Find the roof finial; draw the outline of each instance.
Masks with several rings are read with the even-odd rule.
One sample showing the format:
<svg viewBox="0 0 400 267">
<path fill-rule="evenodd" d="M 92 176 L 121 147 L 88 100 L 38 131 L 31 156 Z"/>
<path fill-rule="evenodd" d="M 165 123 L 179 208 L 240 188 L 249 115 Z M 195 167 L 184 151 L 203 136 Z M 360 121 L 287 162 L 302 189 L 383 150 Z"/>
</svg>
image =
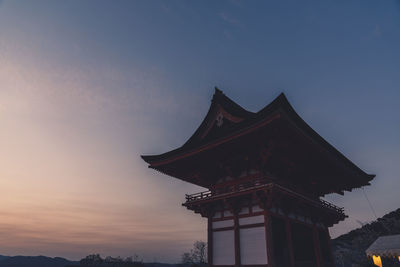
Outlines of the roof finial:
<svg viewBox="0 0 400 267">
<path fill-rule="evenodd" d="M 223 94 L 223 91 L 217 88 L 219 87 L 215 86 L 215 94 L 219 93 L 217 94 Z"/>
</svg>

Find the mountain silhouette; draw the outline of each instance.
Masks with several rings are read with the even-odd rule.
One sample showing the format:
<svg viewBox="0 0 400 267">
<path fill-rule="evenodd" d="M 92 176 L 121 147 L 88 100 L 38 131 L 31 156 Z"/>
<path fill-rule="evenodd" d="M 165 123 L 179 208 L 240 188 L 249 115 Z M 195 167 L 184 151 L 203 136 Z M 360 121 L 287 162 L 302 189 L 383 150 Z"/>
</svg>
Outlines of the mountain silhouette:
<svg viewBox="0 0 400 267">
<path fill-rule="evenodd" d="M 64 267 L 68 265 L 73 265 L 77 264 L 77 262 L 71 261 L 68 260 L 63 258 L 57 257 L 54 258 L 42 256 L 1 256 L 0 254 L 0 267 Z"/>
<path fill-rule="evenodd" d="M 358 263 L 358 266 L 370 266 L 371 260 L 367 258 L 365 251 L 378 237 L 382 236 L 400 234 L 400 209 L 397 209 L 370 223 L 366 224 L 359 228 L 351 231 L 332 240 L 333 250 L 334 255 L 337 266 L 343 267 L 353 266 Z"/>
</svg>

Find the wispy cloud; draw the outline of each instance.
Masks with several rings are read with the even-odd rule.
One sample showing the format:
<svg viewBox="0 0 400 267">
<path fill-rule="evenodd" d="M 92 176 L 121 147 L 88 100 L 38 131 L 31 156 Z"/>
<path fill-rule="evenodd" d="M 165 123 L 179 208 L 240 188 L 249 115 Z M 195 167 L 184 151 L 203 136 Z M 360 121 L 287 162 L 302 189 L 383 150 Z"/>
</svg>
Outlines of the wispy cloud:
<svg viewBox="0 0 400 267">
<path fill-rule="evenodd" d="M 380 25 L 378 24 L 376 24 L 373 29 L 371 33 L 372 35 L 372 37 L 377 38 L 381 36 L 382 35 L 382 31 Z"/>
<path fill-rule="evenodd" d="M 237 0 L 230 0 L 230 3 L 235 6 L 240 7 L 242 7 L 244 3 L 243 1 Z"/>
<path fill-rule="evenodd" d="M 232 39 L 232 36 L 231 32 L 225 29 L 223 31 L 223 35 L 228 39 Z"/>
<path fill-rule="evenodd" d="M 196 237 L 196 229 L 189 224 L 185 227 L 177 228 L 173 226 L 179 224 L 179 219 L 167 214 L 153 212 L 146 207 L 133 207 L 129 204 L 121 205 L 110 205 L 106 203 L 93 203 L 77 200 L 69 200 L 70 204 L 63 201 L 53 201 L 53 203 L 24 205 L 13 205 L 13 209 L 0 208 L 0 215 L 2 219 L 0 225 L 0 242 L 3 253 L 12 254 L 17 253 L 54 255 L 78 258 L 94 252 L 127 256 L 137 253 L 149 260 L 158 251 L 165 251 L 157 254 L 162 257 L 169 258 L 168 254 L 178 256 Z M 176 236 L 180 236 L 180 240 L 172 247 L 168 245 Z M 139 216 L 147 212 L 151 218 Z M 160 219 L 165 227 L 161 227 L 158 223 Z M 23 247 L 23 251 L 19 248 Z"/>
<path fill-rule="evenodd" d="M 191 103 L 178 98 L 187 97 L 191 94 L 176 96 L 163 89 L 163 72 L 156 68 L 126 69 L 103 66 L 74 68 L 42 64 L 36 69 L 26 61 L 19 61 L 7 54 L 0 67 L 0 116 L 3 126 L 0 136 L 0 159 L 3 164 L 0 170 L 1 205 L 0 210 L 0 245 L 4 254 L 42 254 L 78 258 L 94 252 L 125 256 L 137 253 L 149 260 L 153 260 L 152 255 L 158 255 L 160 260 L 169 261 L 176 258 L 200 236 L 199 223 L 188 223 L 187 227 L 180 227 L 180 216 L 172 216 L 166 207 L 159 211 L 158 197 L 151 200 L 154 210 L 141 206 L 146 196 L 142 193 L 156 190 L 149 179 L 144 179 L 139 167 L 146 169 L 143 162 L 133 168 L 132 163 L 139 156 L 139 151 L 128 151 L 127 146 L 139 146 L 138 141 L 153 135 L 156 140 L 162 134 L 143 123 L 151 112 L 159 114 L 174 113 L 180 108 L 176 103 Z M 177 235 L 180 239 L 172 246 L 167 246 Z M 175 214 L 180 212 L 180 206 L 176 204 Z M 159 186 L 158 196 L 164 194 Z"/>
<path fill-rule="evenodd" d="M 244 26 L 242 22 L 239 20 L 233 17 L 227 13 L 225 12 L 221 12 L 219 15 L 220 18 L 226 23 L 230 24 L 234 26 L 240 27 L 242 28 Z"/>
</svg>

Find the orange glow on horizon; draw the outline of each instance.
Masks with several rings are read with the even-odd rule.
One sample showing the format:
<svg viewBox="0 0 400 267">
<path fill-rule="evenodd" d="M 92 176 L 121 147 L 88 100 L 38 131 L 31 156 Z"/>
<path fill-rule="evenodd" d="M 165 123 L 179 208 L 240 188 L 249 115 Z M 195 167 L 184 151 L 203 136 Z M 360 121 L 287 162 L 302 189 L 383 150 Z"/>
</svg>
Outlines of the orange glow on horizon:
<svg viewBox="0 0 400 267">
<path fill-rule="evenodd" d="M 124 147 L 131 137 L 124 144 L 116 136 L 108 137 L 109 126 L 120 120 L 120 126 L 128 123 L 112 112 L 116 107 L 121 108 L 123 101 L 117 98 L 111 100 L 100 90 L 95 93 L 85 88 L 93 88 L 78 70 L 70 72 L 66 83 L 58 82 L 59 78 L 53 71 L 37 69 L 8 60 L 0 65 L 0 117 L 2 124 L 0 135 L 0 235 L 1 254 L 14 255 L 36 255 L 59 256 L 77 259 L 91 253 L 100 253 L 104 255 L 129 256 L 135 253 L 150 260 L 158 253 L 170 260 L 171 255 L 176 258 L 195 240 L 201 239 L 204 230 L 199 231 L 205 223 L 193 214 L 192 218 L 179 204 L 183 195 L 176 195 L 176 205 L 164 207 L 164 200 L 170 192 L 161 189 L 179 182 L 164 179 L 160 181 L 146 177 L 146 167 L 136 154 Z M 138 134 L 137 129 L 123 129 L 131 136 Z M 180 240 L 175 245 L 165 249 L 177 235 Z M 182 216 L 191 222 L 182 226 Z M 119 134 L 114 128 L 113 133 Z"/>
</svg>

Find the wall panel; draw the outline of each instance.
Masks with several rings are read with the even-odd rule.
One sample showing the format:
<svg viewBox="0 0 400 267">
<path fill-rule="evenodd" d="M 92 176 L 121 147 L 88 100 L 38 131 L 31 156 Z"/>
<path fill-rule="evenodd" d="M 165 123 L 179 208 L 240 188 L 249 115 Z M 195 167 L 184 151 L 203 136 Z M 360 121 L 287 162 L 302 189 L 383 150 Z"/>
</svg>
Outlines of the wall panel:
<svg viewBox="0 0 400 267">
<path fill-rule="evenodd" d="M 212 222 L 212 225 L 213 229 L 219 228 L 230 227 L 234 226 L 234 221 L 231 219 L 227 220 Z"/>
<path fill-rule="evenodd" d="M 234 232 L 233 230 L 229 230 L 227 231 L 221 231 L 213 232 L 213 265 L 233 265 L 235 264 L 234 241 Z"/>
<path fill-rule="evenodd" d="M 264 215 L 261 215 L 257 216 L 247 217 L 239 218 L 239 225 L 244 225 L 260 223 L 264 223 Z"/>
<path fill-rule="evenodd" d="M 247 265 L 264 264 L 268 264 L 267 256 L 267 252 L 265 234 L 265 227 L 256 227 L 250 228 L 240 229 L 240 246 L 241 264 Z"/>
</svg>

